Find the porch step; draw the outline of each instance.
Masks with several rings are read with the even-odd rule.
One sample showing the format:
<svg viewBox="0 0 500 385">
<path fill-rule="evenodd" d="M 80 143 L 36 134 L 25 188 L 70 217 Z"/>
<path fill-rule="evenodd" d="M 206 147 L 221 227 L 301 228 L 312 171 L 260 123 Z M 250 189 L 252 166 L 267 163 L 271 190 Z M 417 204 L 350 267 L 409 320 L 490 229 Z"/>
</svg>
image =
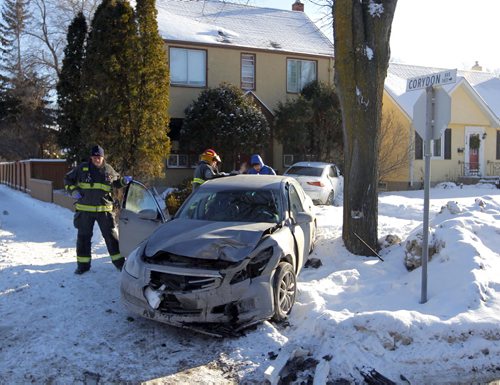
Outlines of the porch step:
<svg viewBox="0 0 500 385">
<path fill-rule="evenodd" d="M 460 176 L 462 177 L 458 177 L 457 184 L 463 183 L 465 185 L 469 185 L 481 183 L 490 183 L 494 185 L 498 183 L 499 183 L 500 177 L 498 176 Z"/>
</svg>

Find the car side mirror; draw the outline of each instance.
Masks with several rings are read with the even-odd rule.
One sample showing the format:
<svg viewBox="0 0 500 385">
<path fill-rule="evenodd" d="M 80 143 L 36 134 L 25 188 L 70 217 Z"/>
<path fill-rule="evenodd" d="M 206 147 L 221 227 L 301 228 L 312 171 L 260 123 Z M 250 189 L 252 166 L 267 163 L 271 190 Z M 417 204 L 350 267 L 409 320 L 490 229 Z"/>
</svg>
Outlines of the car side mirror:
<svg viewBox="0 0 500 385">
<path fill-rule="evenodd" d="M 156 220 L 158 217 L 158 213 L 156 210 L 150 209 L 143 209 L 145 210 L 141 210 L 138 214 L 138 216 L 140 219 L 149 220 Z"/>
<path fill-rule="evenodd" d="M 295 219 L 296 224 L 310 223 L 313 221 L 313 217 L 310 213 L 302 212 L 298 212 Z"/>
</svg>

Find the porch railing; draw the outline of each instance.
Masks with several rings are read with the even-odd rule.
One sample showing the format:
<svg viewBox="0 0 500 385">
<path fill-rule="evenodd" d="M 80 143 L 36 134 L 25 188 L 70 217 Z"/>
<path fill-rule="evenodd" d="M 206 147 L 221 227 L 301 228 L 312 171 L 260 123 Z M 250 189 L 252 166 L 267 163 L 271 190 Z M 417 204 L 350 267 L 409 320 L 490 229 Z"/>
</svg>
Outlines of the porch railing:
<svg viewBox="0 0 500 385">
<path fill-rule="evenodd" d="M 461 169 L 461 176 L 481 176 L 480 169 L 480 165 L 478 162 L 470 163 L 466 163 L 462 162 L 460 163 Z"/>
<path fill-rule="evenodd" d="M 488 161 L 487 163 L 487 167 L 488 171 L 487 171 L 489 176 L 500 176 L 500 161 Z"/>
<path fill-rule="evenodd" d="M 460 162 L 460 166 L 461 168 L 460 172 L 460 176 L 475 176 L 482 177 L 495 176 L 500 177 L 500 161 L 487 161 L 485 175 L 481 174 L 480 170 L 481 168 L 481 164 L 477 162 L 473 163 L 468 163 Z"/>
</svg>

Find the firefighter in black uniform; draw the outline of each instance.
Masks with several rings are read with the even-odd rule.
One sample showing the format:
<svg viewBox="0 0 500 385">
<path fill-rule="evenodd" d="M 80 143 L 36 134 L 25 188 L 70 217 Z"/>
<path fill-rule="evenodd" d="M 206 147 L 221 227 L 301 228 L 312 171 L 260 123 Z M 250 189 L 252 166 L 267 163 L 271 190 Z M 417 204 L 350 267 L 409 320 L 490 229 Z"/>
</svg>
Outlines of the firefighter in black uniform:
<svg viewBox="0 0 500 385">
<path fill-rule="evenodd" d="M 221 159 L 217 153 L 212 149 L 206 149 L 200 156 L 200 161 L 196 168 L 195 168 L 193 181 L 192 182 L 193 190 L 195 190 L 202 184 L 207 180 L 222 176 L 226 176 L 228 174 L 221 172 L 219 172 L 217 168 L 217 163 L 221 163 Z"/>
<path fill-rule="evenodd" d="M 126 186 L 133 178 L 128 176 L 121 178 L 117 172 L 104 161 L 104 150 L 98 145 L 91 149 L 90 161 L 81 163 L 66 175 L 64 181 L 66 191 L 76 200 L 75 205 L 74 227 L 78 230 L 76 249 L 77 259 L 77 267 L 74 274 L 82 274 L 88 271 L 91 265 L 91 243 L 95 220 L 98 223 L 112 261 L 116 268 L 121 270 L 125 261 L 119 250 L 118 233 L 113 212 L 113 205 L 112 188 L 120 188 Z"/>
</svg>

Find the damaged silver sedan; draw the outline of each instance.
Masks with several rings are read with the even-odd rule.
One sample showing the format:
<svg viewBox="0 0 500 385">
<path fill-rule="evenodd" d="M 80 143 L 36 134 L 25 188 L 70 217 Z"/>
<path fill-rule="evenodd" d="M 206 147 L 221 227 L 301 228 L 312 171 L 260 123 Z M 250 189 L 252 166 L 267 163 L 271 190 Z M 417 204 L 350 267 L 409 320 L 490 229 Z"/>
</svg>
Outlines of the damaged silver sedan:
<svg viewBox="0 0 500 385">
<path fill-rule="evenodd" d="M 123 254 L 128 256 L 121 276 L 121 293 L 123 302 L 129 310 L 144 317 L 176 326 L 193 328 L 205 332 L 222 328 L 236 331 L 265 319 L 284 320 L 291 311 L 296 295 L 296 277 L 314 246 L 316 227 L 312 201 L 293 178 L 280 176 L 261 176 L 240 175 L 209 180 L 187 199 L 173 218 L 168 220 L 158 198 L 141 184 L 134 182 L 127 189 L 120 217 L 120 246 Z"/>
</svg>

